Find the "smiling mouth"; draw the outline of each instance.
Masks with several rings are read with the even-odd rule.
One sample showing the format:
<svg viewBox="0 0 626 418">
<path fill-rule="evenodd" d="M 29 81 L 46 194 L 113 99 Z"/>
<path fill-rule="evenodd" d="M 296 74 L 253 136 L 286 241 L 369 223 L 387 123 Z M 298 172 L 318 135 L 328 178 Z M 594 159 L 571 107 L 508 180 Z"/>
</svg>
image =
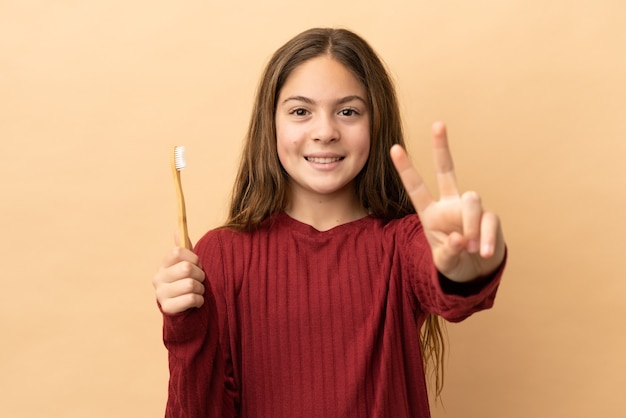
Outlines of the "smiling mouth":
<svg viewBox="0 0 626 418">
<path fill-rule="evenodd" d="M 317 163 L 327 164 L 336 162 L 340 161 L 344 159 L 344 157 L 305 157 L 306 160 L 310 162 Z"/>
</svg>

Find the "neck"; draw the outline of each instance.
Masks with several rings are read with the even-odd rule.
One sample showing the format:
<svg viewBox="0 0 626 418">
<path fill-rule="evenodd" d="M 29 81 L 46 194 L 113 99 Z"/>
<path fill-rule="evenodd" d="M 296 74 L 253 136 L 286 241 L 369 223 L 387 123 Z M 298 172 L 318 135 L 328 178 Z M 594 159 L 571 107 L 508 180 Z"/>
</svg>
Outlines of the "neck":
<svg viewBox="0 0 626 418">
<path fill-rule="evenodd" d="M 342 224 L 348 223 L 362 218 L 367 216 L 368 212 L 357 199 L 353 192 L 320 197 L 319 195 L 311 196 L 303 195 L 301 192 L 296 195 L 290 194 L 288 202 L 285 211 L 289 216 L 299 221 L 307 224 L 320 231 L 325 231 Z"/>
</svg>

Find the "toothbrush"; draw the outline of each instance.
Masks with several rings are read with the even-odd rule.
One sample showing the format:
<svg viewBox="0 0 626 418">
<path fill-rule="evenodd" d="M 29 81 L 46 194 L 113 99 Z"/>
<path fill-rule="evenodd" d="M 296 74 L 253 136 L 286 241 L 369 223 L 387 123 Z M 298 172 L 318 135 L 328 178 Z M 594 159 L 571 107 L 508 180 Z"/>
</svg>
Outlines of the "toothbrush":
<svg viewBox="0 0 626 418">
<path fill-rule="evenodd" d="M 175 146 L 172 153 L 171 164 L 176 187 L 178 202 L 178 230 L 180 235 L 179 238 L 180 246 L 187 249 L 192 249 L 191 243 L 188 234 L 186 215 L 186 210 L 184 198 L 181 181 L 180 171 L 186 167 L 185 155 L 185 146 Z"/>
</svg>

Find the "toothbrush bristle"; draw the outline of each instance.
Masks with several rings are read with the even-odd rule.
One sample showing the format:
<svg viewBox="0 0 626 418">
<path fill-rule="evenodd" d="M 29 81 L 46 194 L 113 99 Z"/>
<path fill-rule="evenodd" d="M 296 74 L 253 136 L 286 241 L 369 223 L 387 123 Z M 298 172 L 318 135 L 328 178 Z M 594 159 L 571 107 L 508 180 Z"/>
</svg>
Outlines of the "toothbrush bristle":
<svg viewBox="0 0 626 418">
<path fill-rule="evenodd" d="M 176 146 L 174 152 L 175 166 L 178 171 L 182 170 L 186 167 L 186 163 L 184 154 L 185 152 L 185 147 L 183 146 Z"/>
</svg>

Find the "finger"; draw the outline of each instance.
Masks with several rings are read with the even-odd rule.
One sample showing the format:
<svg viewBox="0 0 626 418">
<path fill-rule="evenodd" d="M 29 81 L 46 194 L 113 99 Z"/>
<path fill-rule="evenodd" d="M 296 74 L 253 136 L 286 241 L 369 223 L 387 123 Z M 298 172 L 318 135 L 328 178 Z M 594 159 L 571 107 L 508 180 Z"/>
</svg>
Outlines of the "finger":
<svg viewBox="0 0 626 418">
<path fill-rule="evenodd" d="M 180 313 L 185 311 L 191 308 L 197 308 L 201 307 L 204 303 L 204 296 L 193 293 L 189 293 L 173 298 L 164 300 L 159 302 L 161 309 L 164 313 L 172 315 Z"/>
<path fill-rule="evenodd" d="M 465 240 L 461 234 L 457 232 L 451 232 L 448 236 L 436 254 L 433 254 L 435 257 L 434 261 L 438 271 L 439 271 L 445 276 L 452 278 L 451 272 L 456 268 L 457 268 L 461 254 L 465 249 Z"/>
<path fill-rule="evenodd" d="M 153 278 L 153 287 L 158 288 L 162 284 L 175 282 L 184 279 L 192 279 L 203 283 L 205 279 L 205 272 L 198 266 L 187 261 L 183 261 L 169 267 L 162 267 Z"/>
<path fill-rule="evenodd" d="M 474 192 L 465 192 L 461 198 L 461 210 L 463 229 L 463 235 L 466 242 L 466 250 L 470 253 L 476 253 L 480 250 L 481 224 L 481 220 L 483 212 L 480 196 Z"/>
<path fill-rule="evenodd" d="M 437 178 L 440 195 L 441 198 L 452 197 L 458 196 L 458 191 L 453 162 L 448 143 L 446 126 L 441 122 L 436 122 L 433 126 L 433 147 L 435 170 Z"/>
<path fill-rule="evenodd" d="M 484 212 L 482 217 L 481 228 L 480 255 L 485 258 L 488 258 L 494 255 L 500 228 L 500 222 L 498 216 L 491 212 Z"/>
<path fill-rule="evenodd" d="M 187 248 L 193 251 L 193 246 L 189 238 L 190 237 L 186 237 L 186 245 L 181 245 L 180 240 L 180 236 L 181 234 L 179 229 L 176 229 L 174 233 L 174 241 L 176 246 L 178 247 Z"/>
<path fill-rule="evenodd" d="M 187 261 L 183 261 L 178 263 L 170 268 L 172 276 L 177 277 L 175 280 L 178 280 L 186 278 L 190 278 L 202 282 L 205 280 L 205 274 L 203 270 L 196 264 Z"/>
<path fill-rule="evenodd" d="M 188 294 L 204 295 L 204 285 L 195 279 L 187 278 L 170 283 L 164 284 L 157 289 L 156 294 L 158 300 L 162 300 L 171 299 Z"/>
<path fill-rule="evenodd" d="M 166 255 L 161 263 L 162 267 L 169 267 L 174 265 L 182 261 L 186 261 L 194 264 L 199 265 L 199 259 L 197 255 L 193 251 L 180 247 L 176 246 L 169 252 Z"/>
<path fill-rule="evenodd" d="M 410 161 L 406 152 L 399 144 L 394 144 L 390 150 L 390 155 L 393 163 L 410 198 L 415 208 L 419 213 L 431 204 L 433 200 L 431 195 L 422 178 L 414 167 Z"/>
</svg>

